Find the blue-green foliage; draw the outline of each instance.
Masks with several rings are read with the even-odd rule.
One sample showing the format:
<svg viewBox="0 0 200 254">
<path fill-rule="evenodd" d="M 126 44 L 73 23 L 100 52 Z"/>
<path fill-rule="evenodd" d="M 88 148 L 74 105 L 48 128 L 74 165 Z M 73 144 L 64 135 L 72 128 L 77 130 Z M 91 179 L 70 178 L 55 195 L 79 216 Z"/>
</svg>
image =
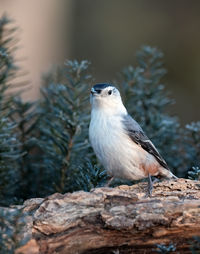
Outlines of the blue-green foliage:
<svg viewBox="0 0 200 254">
<path fill-rule="evenodd" d="M 0 208 L 0 236 L 0 254 L 14 254 L 16 249 L 25 243 L 28 239 L 23 237 L 22 233 L 22 229 L 26 223 L 25 217 L 23 212 L 19 209 L 14 209 L 16 208 L 10 209 L 4 208 Z"/>
<path fill-rule="evenodd" d="M 37 164 L 37 159 L 35 156 L 35 138 L 33 134 L 38 122 L 38 118 L 35 109 L 35 103 L 29 102 L 25 102 L 18 96 L 12 97 L 12 105 L 10 113 L 8 118 L 15 124 L 14 132 L 17 133 L 17 139 L 20 144 L 18 148 L 20 153 L 20 155 L 16 162 L 18 166 L 18 173 L 19 177 L 17 182 L 18 190 L 15 194 L 15 198 L 19 201 L 22 201 L 28 197 L 32 197 L 36 195 L 35 191 L 38 185 L 36 185 L 39 174 L 36 170 L 35 165 L 35 161 Z M 35 179 L 35 181 L 32 180 Z"/>
<path fill-rule="evenodd" d="M 0 196 L 1 204 L 7 204 L 15 201 L 15 194 L 18 188 L 17 183 L 19 179 L 19 166 L 16 159 L 20 158 L 20 145 L 17 134 L 14 130 L 15 128 L 15 124 L 9 117 L 9 115 L 12 110 L 11 108 L 12 104 L 12 96 L 8 95 L 9 89 L 9 83 L 12 78 L 15 77 L 17 69 L 13 62 L 13 58 L 11 53 L 13 48 L 8 45 L 12 45 L 13 39 L 9 32 L 15 32 L 15 28 L 11 30 L 6 27 L 11 22 L 4 15 L 0 20 Z"/>
<path fill-rule="evenodd" d="M 190 239 L 189 244 L 191 245 L 190 249 L 192 254 L 199 254 L 200 252 L 200 237 L 199 236 L 195 236 L 194 238 L 193 236 L 192 242 Z"/>
<path fill-rule="evenodd" d="M 200 121 L 196 122 L 192 122 L 191 124 L 187 124 L 186 126 L 185 137 L 186 155 L 187 161 L 187 169 L 189 169 L 188 174 L 190 179 L 193 179 L 200 180 Z"/>
<path fill-rule="evenodd" d="M 188 171 L 188 178 L 194 180 L 200 180 L 200 167 L 196 166 L 197 167 L 193 166 L 191 169 L 191 170 Z"/>
<path fill-rule="evenodd" d="M 170 245 L 160 244 L 158 244 L 156 245 L 157 249 L 155 250 L 157 253 L 168 254 L 166 253 L 171 253 L 176 251 L 176 246 L 172 243 L 168 244 Z"/>
</svg>

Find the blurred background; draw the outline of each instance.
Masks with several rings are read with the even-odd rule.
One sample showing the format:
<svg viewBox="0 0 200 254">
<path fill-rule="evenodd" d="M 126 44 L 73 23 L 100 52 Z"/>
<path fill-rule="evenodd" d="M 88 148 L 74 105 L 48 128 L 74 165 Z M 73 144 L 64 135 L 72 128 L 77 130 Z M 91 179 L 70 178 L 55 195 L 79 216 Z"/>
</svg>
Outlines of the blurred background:
<svg viewBox="0 0 200 254">
<path fill-rule="evenodd" d="M 135 64 L 135 55 L 137 50 L 143 45 L 156 46 L 164 52 L 165 56 L 165 66 L 168 71 L 164 81 L 171 93 L 171 97 L 175 98 L 176 102 L 175 106 L 171 109 L 173 114 L 177 114 L 180 118 L 182 124 L 193 121 L 199 120 L 200 94 L 200 1 L 196 1 L 176 0 L 172 1 L 158 0 L 88 0 L 61 0 L 57 1 L 53 0 L 14 0 L 0 0 L 0 15 L 5 13 L 16 22 L 15 23 L 20 29 L 18 33 L 19 43 L 19 48 L 15 55 L 19 59 L 23 59 L 20 63 L 21 68 L 29 73 L 25 77 L 29 80 L 33 88 L 24 94 L 24 99 L 28 100 L 32 100 L 38 97 L 42 74 L 48 71 L 53 64 L 62 64 L 67 59 L 88 59 L 92 64 L 92 71 L 96 82 L 103 82 L 115 80 L 119 72 L 126 66 Z"/>
</svg>

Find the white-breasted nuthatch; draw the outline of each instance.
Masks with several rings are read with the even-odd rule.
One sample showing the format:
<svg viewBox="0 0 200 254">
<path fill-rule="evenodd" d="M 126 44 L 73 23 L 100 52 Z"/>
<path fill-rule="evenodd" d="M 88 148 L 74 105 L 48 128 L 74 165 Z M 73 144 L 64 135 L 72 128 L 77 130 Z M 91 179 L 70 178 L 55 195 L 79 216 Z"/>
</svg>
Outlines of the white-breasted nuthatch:
<svg viewBox="0 0 200 254">
<path fill-rule="evenodd" d="M 151 195 L 153 184 L 152 186 L 151 176 L 171 178 L 176 178 L 169 169 L 165 161 L 161 156 L 153 144 L 145 134 L 140 126 L 128 113 L 123 103 L 119 92 L 117 88 L 109 84 L 97 84 L 92 87 L 91 92 L 90 100 L 92 107 L 91 114 L 91 118 L 89 130 L 89 139 L 96 155 L 102 165 L 104 166 L 108 173 L 113 178 L 117 178 L 133 180 L 137 180 L 149 177 L 148 193 Z"/>
</svg>

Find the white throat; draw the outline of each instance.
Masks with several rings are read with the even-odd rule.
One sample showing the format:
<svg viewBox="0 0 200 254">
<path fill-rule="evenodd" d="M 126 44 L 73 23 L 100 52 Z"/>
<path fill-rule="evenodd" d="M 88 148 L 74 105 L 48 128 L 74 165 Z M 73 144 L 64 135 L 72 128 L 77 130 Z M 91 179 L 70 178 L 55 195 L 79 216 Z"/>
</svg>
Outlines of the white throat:
<svg viewBox="0 0 200 254">
<path fill-rule="evenodd" d="M 94 98 L 92 102 L 92 109 L 91 114 L 101 114 L 106 116 L 110 115 L 114 116 L 115 115 L 122 115 L 127 114 L 127 111 L 125 107 L 122 102 L 121 98 L 118 98 L 118 100 L 109 100 L 98 98 Z"/>
</svg>

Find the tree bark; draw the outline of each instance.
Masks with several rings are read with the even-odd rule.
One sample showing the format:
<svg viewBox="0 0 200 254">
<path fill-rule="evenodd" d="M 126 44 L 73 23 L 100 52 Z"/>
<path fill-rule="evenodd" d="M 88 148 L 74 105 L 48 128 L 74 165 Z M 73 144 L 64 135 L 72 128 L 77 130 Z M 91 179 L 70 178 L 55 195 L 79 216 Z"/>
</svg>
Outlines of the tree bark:
<svg viewBox="0 0 200 254">
<path fill-rule="evenodd" d="M 94 189 L 90 192 L 85 192 L 81 191 L 62 195 L 57 193 L 44 199 L 32 199 L 25 202 L 23 208 L 23 212 L 28 212 L 26 225 L 22 232 L 24 237 L 28 235 L 30 240 L 22 247 L 18 249 L 16 253 L 31 254 L 48 254 L 52 253 L 67 254 L 94 254 L 153 253 L 157 253 L 158 249 L 156 244 L 161 244 L 166 246 L 173 245 L 176 249 L 175 253 L 190 253 L 190 249 L 195 243 L 193 236 L 200 236 L 200 181 L 194 181 L 186 179 L 178 179 L 156 183 L 155 182 L 152 197 L 145 198 L 146 187 L 146 183 L 141 183 L 131 186 L 122 185 L 115 188 L 98 188 Z"/>
</svg>

